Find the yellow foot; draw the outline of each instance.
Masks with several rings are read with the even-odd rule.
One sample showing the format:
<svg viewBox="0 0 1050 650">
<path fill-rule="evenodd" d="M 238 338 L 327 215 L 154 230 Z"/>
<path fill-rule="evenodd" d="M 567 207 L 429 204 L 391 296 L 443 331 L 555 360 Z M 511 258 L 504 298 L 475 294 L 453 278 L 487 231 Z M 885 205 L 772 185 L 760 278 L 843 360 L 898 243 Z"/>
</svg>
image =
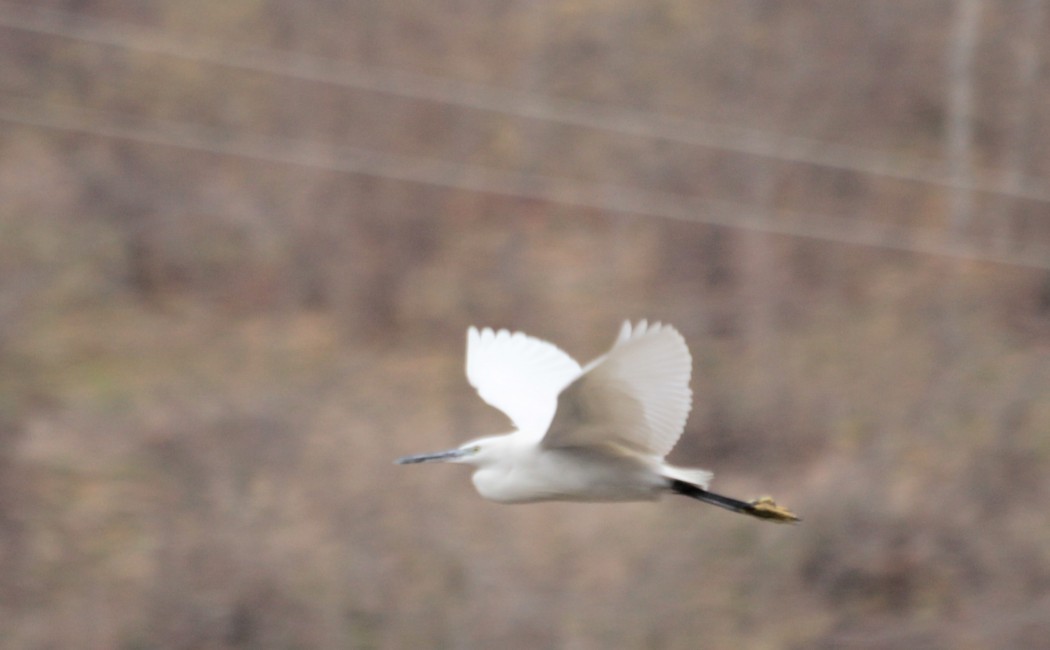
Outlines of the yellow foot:
<svg viewBox="0 0 1050 650">
<path fill-rule="evenodd" d="M 753 516 L 773 521 L 779 523 L 795 523 L 801 521 L 799 517 L 786 508 L 779 506 L 770 496 L 764 496 L 750 502 L 747 513 Z"/>
</svg>

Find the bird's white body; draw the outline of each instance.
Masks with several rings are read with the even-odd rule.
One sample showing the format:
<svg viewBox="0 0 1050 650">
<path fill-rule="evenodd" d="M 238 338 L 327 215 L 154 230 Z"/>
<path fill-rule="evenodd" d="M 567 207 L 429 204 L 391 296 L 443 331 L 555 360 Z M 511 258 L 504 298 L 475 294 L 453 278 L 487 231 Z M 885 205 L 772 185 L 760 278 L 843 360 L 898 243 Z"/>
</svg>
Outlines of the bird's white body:
<svg viewBox="0 0 1050 650">
<path fill-rule="evenodd" d="M 589 501 L 635 501 L 657 499 L 666 489 L 666 481 L 660 478 L 659 465 L 634 454 L 616 454 L 603 449 L 581 447 L 545 450 L 541 452 L 533 446 L 478 467 L 473 476 L 473 482 L 480 495 L 489 500 L 504 503 L 523 503 L 550 500 Z"/>
<path fill-rule="evenodd" d="M 398 458 L 398 464 L 444 461 L 475 465 L 473 483 L 482 497 L 500 503 L 526 503 L 540 501 L 651 501 L 670 491 L 736 512 L 778 522 L 796 522 L 799 518 L 767 497 L 748 502 L 707 491 L 711 475 L 707 470 L 674 467 L 663 460 L 680 437 L 691 407 L 691 356 L 683 338 L 673 327 L 642 321 L 634 326 L 625 321 L 610 351 L 583 367 L 555 346 L 523 334 L 472 328 L 468 329 L 466 375 L 483 400 L 507 414 L 516 429 L 509 433 L 476 439 L 453 450 Z"/>
<path fill-rule="evenodd" d="M 468 329 L 467 378 L 485 401 L 507 414 L 517 429 L 511 433 L 477 439 L 451 451 L 402 458 L 401 463 L 437 461 L 468 463 L 477 468 L 472 481 L 483 498 L 504 503 L 520 503 L 550 500 L 587 501 L 623 501 L 654 500 L 667 491 L 673 478 L 705 489 L 712 475 L 704 470 L 673 467 L 663 460 L 681 435 L 691 406 L 691 357 L 683 338 L 673 327 L 642 321 L 635 326 L 625 322 L 610 352 L 583 367 L 550 343 L 504 330 Z"/>
</svg>

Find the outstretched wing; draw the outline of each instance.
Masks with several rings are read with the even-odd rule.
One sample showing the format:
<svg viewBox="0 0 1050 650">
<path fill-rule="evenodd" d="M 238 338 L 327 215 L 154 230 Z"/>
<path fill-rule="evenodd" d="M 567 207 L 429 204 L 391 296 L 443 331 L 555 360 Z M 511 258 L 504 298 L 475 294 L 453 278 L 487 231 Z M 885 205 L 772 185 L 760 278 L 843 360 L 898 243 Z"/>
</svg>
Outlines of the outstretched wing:
<svg viewBox="0 0 1050 650">
<path fill-rule="evenodd" d="M 671 326 L 642 321 L 634 327 L 625 322 L 611 350 L 585 367 L 582 374 L 558 396 L 557 412 L 543 443 L 546 447 L 592 446 L 610 444 L 627 448 L 635 452 L 662 458 L 672 449 L 682 432 L 691 407 L 692 394 L 689 385 L 692 365 L 689 350 L 682 336 Z"/>
<path fill-rule="evenodd" d="M 466 371 L 468 380 L 485 402 L 505 413 L 519 430 L 540 439 L 547 430 L 556 411 L 558 394 L 581 373 L 580 365 L 553 344 L 530 337 L 520 332 L 511 333 L 506 330 L 494 331 L 488 328 L 481 330 L 472 327 L 468 329 Z"/>
</svg>

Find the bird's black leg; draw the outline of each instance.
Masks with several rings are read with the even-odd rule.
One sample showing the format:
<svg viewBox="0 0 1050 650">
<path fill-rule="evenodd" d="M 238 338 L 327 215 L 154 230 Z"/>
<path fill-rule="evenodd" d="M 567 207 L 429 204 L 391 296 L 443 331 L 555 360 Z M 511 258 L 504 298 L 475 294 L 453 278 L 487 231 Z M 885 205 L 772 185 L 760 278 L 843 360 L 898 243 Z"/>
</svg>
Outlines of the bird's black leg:
<svg viewBox="0 0 1050 650">
<path fill-rule="evenodd" d="M 798 517 L 786 509 L 778 505 L 771 499 L 766 497 L 750 502 L 743 501 L 712 492 L 693 484 L 676 479 L 669 479 L 669 490 L 734 512 L 745 514 L 759 518 L 783 523 L 801 521 Z"/>
</svg>

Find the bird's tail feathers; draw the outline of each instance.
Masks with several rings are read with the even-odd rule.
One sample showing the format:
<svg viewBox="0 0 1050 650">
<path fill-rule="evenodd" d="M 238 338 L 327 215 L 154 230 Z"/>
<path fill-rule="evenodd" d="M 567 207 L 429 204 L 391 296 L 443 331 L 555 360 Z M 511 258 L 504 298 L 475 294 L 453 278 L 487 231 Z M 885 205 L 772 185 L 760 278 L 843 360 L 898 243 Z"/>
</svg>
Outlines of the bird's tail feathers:
<svg viewBox="0 0 1050 650">
<path fill-rule="evenodd" d="M 684 482 L 697 486 L 706 490 L 709 486 L 710 482 L 713 477 L 713 473 L 707 470 L 695 468 L 682 468 L 669 465 L 665 465 L 662 469 L 663 475 L 667 478 Z"/>
</svg>

